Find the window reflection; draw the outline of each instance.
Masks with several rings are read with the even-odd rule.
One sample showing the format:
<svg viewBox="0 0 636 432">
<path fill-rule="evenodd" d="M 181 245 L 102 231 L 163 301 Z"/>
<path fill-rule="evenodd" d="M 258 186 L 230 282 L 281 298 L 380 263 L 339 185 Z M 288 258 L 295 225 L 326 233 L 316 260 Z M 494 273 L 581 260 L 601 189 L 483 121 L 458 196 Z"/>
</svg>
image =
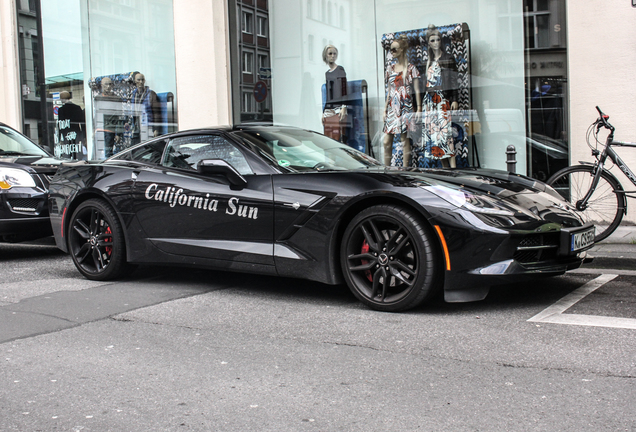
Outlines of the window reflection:
<svg viewBox="0 0 636 432">
<path fill-rule="evenodd" d="M 62 158 L 75 159 L 105 158 L 136 143 L 177 129 L 174 92 L 176 88 L 172 5 L 172 0 L 150 0 L 143 2 L 128 0 L 48 0 L 44 1 L 17 2 L 17 19 L 21 29 L 19 41 L 21 87 L 23 98 L 24 130 L 29 137 Z M 133 76 L 134 71 L 141 71 L 138 77 Z"/>
<path fill-rule="evenodd" d="M 137 71 L 127 73 L 93 78 L 89 83 L 92 90 L 95 131 L 95 143 L 99 154 L 106 158 L 133 145 L 167 133 L 176 129 L 174 106 L 174 95 L 170 92 L 155 92 L 148 84 L 145 73 Z"/>
<path fill-rule="evenodd" d="M 191 170 L 197 170 L 197 165 L 201 160 L 216 159 L 220 159 L 225 161 L 236 169 L 241 175 L 252 174 L 252 171 L 242 153 L 232 144 L 222 137 L 213 135 L 202 135 L 198 136 L 190 136 L 177 138 L 171 141 L 167 149 L 162 165 L 167 167 Z"/>
</svg>

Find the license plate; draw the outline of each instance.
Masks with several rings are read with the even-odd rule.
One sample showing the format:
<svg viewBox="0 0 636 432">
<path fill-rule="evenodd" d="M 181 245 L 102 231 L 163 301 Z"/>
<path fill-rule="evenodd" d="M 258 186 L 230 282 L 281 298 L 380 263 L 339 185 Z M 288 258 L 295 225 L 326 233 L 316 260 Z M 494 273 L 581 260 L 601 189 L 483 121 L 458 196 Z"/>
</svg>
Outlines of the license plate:
<svg viewBox="0 0 636 432">
<path fill-rule="evenodd" d="M 595 228 L 591 226 L 591 228 L 584 231 L 579 232 L 571 234 L 570 251 L 572 252 L 584 249 L 594 244 Z"/>
</svg>

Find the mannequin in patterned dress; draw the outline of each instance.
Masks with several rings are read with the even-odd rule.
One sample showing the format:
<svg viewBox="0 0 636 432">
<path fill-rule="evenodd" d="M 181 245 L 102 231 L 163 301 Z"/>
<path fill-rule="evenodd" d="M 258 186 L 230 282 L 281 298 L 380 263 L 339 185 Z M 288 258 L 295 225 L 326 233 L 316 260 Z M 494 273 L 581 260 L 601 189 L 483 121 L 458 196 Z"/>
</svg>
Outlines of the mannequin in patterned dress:
<svg viewBox="0 0 636 432">
<path fill-rule="evenodd" d="M 426 158 L 441 160 L 443 166 L 456 167 L 455 151 L 453 141 L 452 133 L 451 110 L 458 110 L 457 77 L 457 67 L 454 59 L 443 51 L 441 41 L 441 32 L 433 25 L 429 25 L 426 38 L 428 47 L 428 55 L 423 103 L 425 110 L 425 118 L 423 128 L 423 142 Z"/>
<path fill-rule="evenodd" d="M 411 144 L 407 132 L 412 131 L 418 122 L 421 111 L 419 79 L 419 72 L 412 64 L 408 63 L 407 54 L 408 41 L 404 35 L 391 43 L 390 51 L 396 61 L 389 66 L 385 74 L 385 78 L 387 85 L 387 98 L 384 111 L 384 129 L 385 135 L 383 139 L 384 165 L 391 165 L 392 153 L 392 146 L 395 134 L 399 134 L 403 150 L 403 166 L 408 167 L 411 162 Z M 414 92 L 415 98 L 411 97 Z"/>
</svg>

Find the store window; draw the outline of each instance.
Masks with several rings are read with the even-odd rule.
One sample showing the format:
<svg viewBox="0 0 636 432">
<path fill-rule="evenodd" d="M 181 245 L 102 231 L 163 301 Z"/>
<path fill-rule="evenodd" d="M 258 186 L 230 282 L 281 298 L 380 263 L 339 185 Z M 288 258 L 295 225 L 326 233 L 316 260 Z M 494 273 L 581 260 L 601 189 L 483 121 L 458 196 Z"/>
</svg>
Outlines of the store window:
<svg viewBox="0 0 636 432">
<path fill-rule="evenodd" d="M 565 0 L 524 0 L 524 26 L 526 49 L 526 126 L 527 136 L 526 161 L 529 175 L 544 181 L 561 168 L 567 167 L 569 162 L 568 129 L 568 107 L 567 50 L 565 40 Z"/>
<path fill-rule="evenodd" d="M 233 116 L 235 123 L 268 118 L 244 111 L 251 106 L 257 110 L 267 106 L 273 121 L 319 131 L 390 164 L 424 167 L 449 165 L 506 168 L 506 149 L 512 144 L 517 150 L 517 172 L 526 173 L 526 162 L 526 69 L 524 65 L 524 0 L 458 0 L 451 6 L 444 0 L 270 0 L 266 2 L 235 0 L 237 11 L 254 11 L 267 18 L 269 42 L 266 53 L 271 74 L 259 74 L 252 83 L 241 72 L 241 54 L 246 47 L 263 49 L 241 35 L 242 15 L 229 18 L 237 30 L 231 33 L 231 46 L 235 109 Z M 533 12 L 539 13 L 544 4 L 539 0 L 533 2 Z M 246 103 L 249 94 L 254 105 Z"/>
<path fill-rule="evenodd" d="M 23 113 L 25 128 L 31 138 L 53 151 L 57 157 L 75 159 L 89 159 L 104 158 L 141 141 L 176 130 L 176 111 L 175 100 L 176 86 L 172 0 L 153 0 L 145 2 L 110 0 L 49 0 L 29 3 L 29 10 L 18 9 L 18 21 L 30 29 L 31 44 L 20 44 L 21 67 L 26 70 L 26 83 L 23 78 Z"/>
</svg>

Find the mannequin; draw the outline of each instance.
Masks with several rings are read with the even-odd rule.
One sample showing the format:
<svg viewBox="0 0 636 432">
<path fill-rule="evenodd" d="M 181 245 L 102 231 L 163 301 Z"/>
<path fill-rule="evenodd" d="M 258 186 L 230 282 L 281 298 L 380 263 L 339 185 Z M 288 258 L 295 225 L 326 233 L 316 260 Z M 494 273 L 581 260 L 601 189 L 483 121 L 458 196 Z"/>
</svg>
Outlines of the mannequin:
<svg viewBox="0 0 636 432">
<path fill-rule="evenodd" d="M 156 137 L 159 133 L 159 125 L 155 124 L 160 121 L 160 114 L 161 110 L 160 103 L 155 92 L 145 85 L 145 75 L 139 72 L 135 72 L 133 77 L 135 88 L 133 91 L 131 100 L 134 111 L 132 133 L 132 144 L 140 143 L 141 137 L 141 128 L 148 128 L 148 138 Z"/>
<path fill-rule="evenodd" d="M 323 60 L 329 68 L 325 73 L 326 83 L 326 100 L 322 118 L 325 135 L 344 143 L 347 142 L 345 123 L 347 119 L 347 108 L 346 104 L 347 90 L 347 81 L 345 69 L 336 63 L 338 56 L 338 51 L 336 47 L 332 45 L 327 45 L 323 51 Z"/>
<path fill-rule="evenodd" d="M 97 112 L 103 115 L 104 141 L 104 157 L 108 158 L 114 154 L 116 146 L 120 142 L 121 136 L 121 121 L 123 117 L 123 107 L 121 102 L 121 98 L 114 93 L 114 84 L 111 78 L 105 76 L 101 81 L 101 94 L 95 97 L 95 108 Z"/>
<path fill-rule="evenodd" d="M 420 97 L 419 72 L 412 64 L 408 63 L 407 54 L 408 42 L 405 36 L 401 36 L 391 43 L 390 51 L 395 61 L 386 69 L 385 78 L 387 86 L 387 97 L 384 110 L 384 129 L 385 135 L 383 139 L 384 157 L 384 165 L 391 165 L 392 153 L 392 146 L 395 134 L 399 134 L 403 150 L 403 166 L 408 167 L 411 163 L 411 144 L 406 132 L 414 129 L 416 124 L 419 123 L 421 110 Z M 415 92 L 415 100 L 411 97 Z"/>
<path fill-rule="evenodd" d="M 426 69 L 426 78 L 425 93 L 423 103 L 426 112 L 423 133 L 425 152 L 426 158 L 441 160 L 443 167 L 456 167 L 455 151 L 453 141 L 451 123 L 451 111 L 458 110 L 457 73 L 457 68 L 454 58 L 446 53 L 442 48 L 441 33 L 434 25 L 429 25 L 426 37 L 428 48 L 428 57 Z"/>
</svg>

